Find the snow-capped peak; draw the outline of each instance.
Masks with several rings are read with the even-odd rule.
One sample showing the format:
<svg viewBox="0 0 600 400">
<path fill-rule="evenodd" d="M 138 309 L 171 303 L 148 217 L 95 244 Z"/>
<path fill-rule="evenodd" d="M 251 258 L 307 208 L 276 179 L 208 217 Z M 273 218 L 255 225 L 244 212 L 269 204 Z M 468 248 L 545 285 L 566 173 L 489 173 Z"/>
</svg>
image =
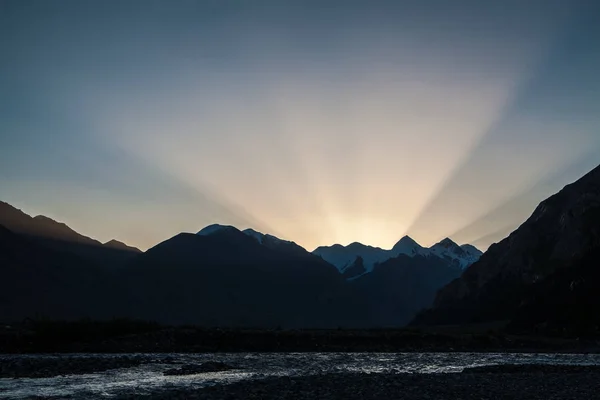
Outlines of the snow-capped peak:
<svg viewBox="0 0 600 400">
<path fill-rule="evenodd" d="M 321 246 L 314 250 L 313 254 L 318 255 L 326 261 L 337 267 L 340 272 L 343 272 L 350 268 L 358 257 L 360 257 L 366 271 L 369 272 L 374 268 L 376 264 L 381 263 L 389 259 L 404 255 L 411 257 L 420 256 L 435 256 L 446 260 L 451 264 L 463 269 L 478 260 L 482 253 L 474 247 L 470 245 L 459 246 L 448 237 L 430 248 L 423 247 L 408 236 L 404 236 L 397 242 L 391 250 L 387 250 L 362 244 L 357 242 L 344 246 L 338 244 L 330 246 Z"/>
<path fill-rule="evenodd" d="M 381 248 L 369 246 L 358 242 L 354 242 L 346 246 L 343 246 L 338 244 L 330 246 L 321 246 L 314 250 L 313 254 L 317 255 L 337 268 L 341 272 L 343 272 L 352 265 L 359 255 L 364 263 L 364 268 L 368 271 L 372 270 L 375 264 L 379 263 L 391 258 L 390 252 Z"/>
<path fill-rule="evenodd" d="M 213 224 L 208 226 L 207 226 L 198 232 L 197 235 L 206 236 L 211 235 L 219 231 L 226 230 L 230 229 L 237 230 L 235 227 L 228 225 Z"/>
<path fill-rule="evenodd" d="M 281 239 L 269 234 L 264 234 L 253 229 L 249 228 L 242 231 L 245 234 L 256 239 L 260 244 L 265 244 L 265 240 L 267 240 L 271 242 L 272 243 L 293 243 L 293 242 Z"/>
<path fill-rule="evenodd" d="M 395 257 L 401 254 L 405 254 L 410 256 L 421 255 L 425 253 L 425 249 L 415 241 L 411 238 L 406 235 L 395 244 L 391 250 L 391 254 Z"/>
<path fill-rule="evenodd" d="M 482 253 L 472 245 L 466 245 L 460 246 L 450 239 L 446 238 L 429 248 L 429 253 L 448 260 L 462 269 L 464 269 L 479 259 Z"/>
<path fill-rule="evenodd" d="M 435 247 L 439 248 L 440 247 L 448 249 L 454 249 L 461 246 L 459 246 L 453 241 L 449 238 L 445 237 L 447 238 L 445 238 L 433 246 L 432 247 L 432 248 Z"/>
</svg>

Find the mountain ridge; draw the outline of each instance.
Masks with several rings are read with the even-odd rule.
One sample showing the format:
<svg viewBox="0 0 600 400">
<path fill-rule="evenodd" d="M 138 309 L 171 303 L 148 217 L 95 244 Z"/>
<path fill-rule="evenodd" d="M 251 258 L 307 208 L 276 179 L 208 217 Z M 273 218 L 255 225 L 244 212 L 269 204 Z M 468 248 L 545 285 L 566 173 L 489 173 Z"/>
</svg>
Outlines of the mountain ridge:
<svg viewBox="0 0 600 400">
<path fill-rule="evenodd" d="M 329 246 L 321 246 L 316 248 L 312 253 L 320 256 L 325 260 L 336 266 L 340 272 L 344 272 L 348 268 L 356 261 L 357 257 L 361 257 L 362 262 L 367 272 L 372 271 L 375 265 L 404 254 L 410 257 L 421 256 L 435 256 L 443 258 L 459 267 L 463 269 L 478 259 L 483 253 L 474 246 L 469 244 L 458 245 L 450 239 L 446 238 L 439 242 L 428 248 L 422 246 L 409 236 L 405 235 L 389 250 L 362 244 L 358 242 L 354 242 L 346 246 L 336 244 Z"/>
<path fill-rule="evenodd" d="M 565 186 L 562 190 L 541 202 L 535 209 L 529 218 L 506 238 L 490 247 L 480 260 L 466 269 L 462 276 L 439 290 L 432 309 L 422 312 L 413 323 L 417 325 L 462 324 L 504 320 L 509 321 L 519 314 L 527 304 L 538 304 L 537 309 L 541 307 L 539 299 L 531 298 L 531 293 L 554 293 L 557 286 L 572 284 L 556 278 L 562 274 L 569 275 L 570 268 L 578 265 L 585 259 L 588 266 L 594 260 L 587 255 L 598 251 L 600 247 L 600 165 L 578 180 Z M 583 274 L 592 274 L 591 269 L 586 267 Z M 543 285 L 549 286 L 540 292 Z M 548 302 L 555 303 L 548 297 Z"/>
</svg>

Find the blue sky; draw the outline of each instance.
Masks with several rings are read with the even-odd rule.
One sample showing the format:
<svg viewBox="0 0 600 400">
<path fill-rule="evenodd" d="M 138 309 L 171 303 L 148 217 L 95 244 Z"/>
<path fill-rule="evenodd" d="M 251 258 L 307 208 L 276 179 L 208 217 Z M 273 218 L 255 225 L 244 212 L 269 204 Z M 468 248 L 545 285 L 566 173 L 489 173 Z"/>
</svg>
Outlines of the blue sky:
<svg viewBox="0 0 600 400">
<path fill-rule="evenodd" d="M 213 222 L 256 228 L 295 241 L 311 250 L 318 245 L 358 241 L 387 248 L 407 233 L 426 246 L 446 236 L 485 248 L 523 222 L 538 202 L 600 163 L 600 48 L 599 5 L 594 1 L 531 0 L 479 1 L 56 1 L 0 0 L 0 198 L 32 214 L 43 214 L 65 222 L 76 230 L 105 241 L 115 238 L 145 249 L 181 231 L 196 231 Z"/>
</svg>

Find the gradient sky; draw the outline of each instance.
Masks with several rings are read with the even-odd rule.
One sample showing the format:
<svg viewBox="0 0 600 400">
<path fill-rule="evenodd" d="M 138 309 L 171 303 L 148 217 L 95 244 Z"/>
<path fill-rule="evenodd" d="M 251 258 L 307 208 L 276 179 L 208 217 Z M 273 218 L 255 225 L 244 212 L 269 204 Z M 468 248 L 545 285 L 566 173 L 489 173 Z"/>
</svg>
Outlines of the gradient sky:
<svg viewBox="0 0 600 400">
<path fill-rule="evenodd" d="M 195 232 L 213 222 L 253 228 L 292 240 L 312 251 L 316 246 L 357 241 L 389 249 L 405 233 L 427 246 L 448 235 L 460 243 L 470 242 L 483 249 L 507 235 L 529 216 L 538 202 L 600 164 L 600 1 L 534 0 L 302 1 L 0 0 L 0 198 L 30 214 L 45 214 L 103 242 L 115 238 L 145 249 L 181 231 Z"/>
</svg>

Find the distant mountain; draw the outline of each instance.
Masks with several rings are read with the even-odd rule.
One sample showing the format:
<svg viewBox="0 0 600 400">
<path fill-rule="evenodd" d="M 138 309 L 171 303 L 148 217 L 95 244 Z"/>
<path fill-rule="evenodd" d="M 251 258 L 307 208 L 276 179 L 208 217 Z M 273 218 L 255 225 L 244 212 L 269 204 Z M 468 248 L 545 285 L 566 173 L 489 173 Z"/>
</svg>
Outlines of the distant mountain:
<svg viewBox="0 0 600 400">
<path fill-rule="evenodd" d="M 119 285 L 119 280 L 110 274 L 115 270 L 98 267 L 80 256 L 63 251 L 58 251 L 39 244 L 35 241 L 0 226 L 0 321 L 20 321 L 27 317 L 32 318 L 57 319 L 77 319 L 87 317 L 101 319 L 113 317 L 113 310 L 118 310 L 118 299 L 123 290 Z"/>
<path fill-rule="evenodd" d="M 346 279 L 350 280 L 360 278 L 368 272 L 365 266 L 364 267 L 364 262 L 361 256 L 357 256 L 354 262 L 344 270 L 342 274 Z"/>
<path fill-rule="evenodd" d="M 394 245 L 390 252 L 392 257 L 396 257 L 402 254 L 410 256 L 425 255 L 427 254 L 427 250 L 410 237 L 405 235 Z"/>
<path fill-rule="evenodd" d="M 253 229 L 246 229 L 241 232 L 257 241 L 261 245 L 274 250 L 292 252 L 298 255 L 305 256 L 308 254 L 306 250 L 292 241 L 284 240 L 269 234 L 264 234 Z M 214 224 L 206 227 L 201 230 L 197 234 L 201 236 L 207 236 L 215 234 L 219 232 L 227 231 L 234 232 L 239 232 L 239 230 L 233 226 Z"/>
<path fill-rule="evenodd" d="M 232 227 L 212 226 L 194 234 L 180 234 L 154 247 L 134 259 L 127 269 L 122 278 L 131 288 L 128 312 L 134 317 L 175 324 L 188 323 L 202 326 L 283 328 L 330 328 L 352 324 L 354 319 L 361 318 L 355 306 L 350 313 L 351 296 L 344 279 L 334 267 L 296 245 L 253 231 L 242 232 Z"/>
<path fill-rule="evenodd" d="M 111 240 L 103 244 L 104 247 L 110 248 L 137 253 L 143 252 L 139 249 L 135 247 L 129 246 L 124 243 L 114 239 Z"/>
<path fill-rule="evenodd" d="M 454 265 L 462 269 L 464 269 L 478 260 L 483 253 L 472 245 L 464 245 L 460 246 L 448 238 L 446 238 L 429 248 L 426 254 L 434 255 L 447 260 Z"/>
<path fill-rule="evenodd" d="M 436 289 L 460 273 L 453 258 L 433 255 L 408 237 L 402 238 L 392 250 L 384 250 L 356 243 L 340 248 L 352 255 L 342 273 L 323 257 L 309 252 L 295 243 L 250 229 L 241 231 L 232 226 L 210 225 L 196 234 L 181 233 L 143 253 L 115 239 L 103 244 L 76 232 L 64 224 L 45 217 L 33 218 L 3 202 L 0 220 L 17 231 L 0 226 L 0 321 L 13 321 L 25 318 L 65 319 L 82 318 L 102 319 L 120 317 L 151 320 L 167 324 L 191 324 L 210 327 L 280 328 L 355 328 L 398 327 L 411 318 L 418 309 L 430 305 Z M 447 245 L 444 249 L 452 256 L 458 251 Z"/>
<path fill-rule="evenodd" d="M 471 245 L 467 245 L 459 246 L 449 239 L 445 239 L 430 248 L 423 247 L 408 236 L 404 236 L 395 244 L 391 250 L 386 250 L 376 247 L 369 246 L 358 243 L 353 243 L 347 246 L 343 246 L 338 244 L 331 246 L 320 246 L 312 252 L 321 257 L 326 261 L 337 267 L 340 272 L 343 272 L 354 263 L 357 257 L 361 257 L 365 268 L 368 272 L 372 271 L 375 265 L 400 255 L 406 255 L 410 257 L 421 256 L 434 256 L 442 258 L 454 265 L 461 268 L 465 268 L 477 260 L 483 253 Z"/>
<path fill-rule="evenodd" d="M 36 237 L 45 238 L 68 242 L 97 246 L 103 245 L 98 241 L 78 233 L 67 226 L 66 224 L 55 221 L 47 217 L 40 215 L 33 217 L 14 207 L 7 203 L 0 201 L 0 224 L 15 233 Z"/>
<path fill-rule="evenodd" d="M 375 264 L 389 259 L 391 255 L 388 251 L 380 248 L 365 245 L 356 242 L 347 246 L 343 246 L 338 244 L 331 246 L 323 246 L 314 250 L 313 253 L 336 267 L 342 273 L 356 261 L 357 257 L 361 257 L 364 266 L 367 271 L 371 271 Z"/>
<path fill-rule="evenodd" d="M 302 247 L 292 241 L 284 240 L 272 235 L 268 234 L 264 234 L 259 232 L 252 229 L 247 229 L 241 232 L 255 239 L 260 244 L 269 248 L 273 250 L 282 251 L 293 253 L 297 255 L 306 257 L 310 254 Z"/>
<path fill-rule="evenodd" d="M 466 324 L 499 321 L 508 322 L 513 328 L 541 332 L 549 330 L 553 332 L 567 332 L 579 329 L 600 333 L 600 320 L 596 317 L 591 318 L 584 308 L 599 304 L 600 284 L 598 280 L 598 265 L 600 253 L 600 165 L 576 182 L 567 186 L 559 192 L 541 203 L 526 222 L 502 241 L 491 246 L 487 252 L 464 272 L 462 276 L 441 289 L 436 298 L 433 309 L 421 313 L 415 320 L 414 324 Z"/>
<path fill-rule="evenodd" d="M 442 258 L 418 255 L 412 257 L 401 253 L 398 257 L 392 258 L 376 265 L 371 273 L 362 276 L 349 282 L 367 309 L 367 318 L 362 322 L 364 327 L 380 327 L 390 328 L 402 326 L 410 322 L 420 310 L 431 306 L 439 288 L 461 275 L 461 269 Z"/>
<path fill-rule="evenodd" d="M 196 235 L 205 236 L 211 235 L 218 232 L 227 231 L 237 231 L 237 228 L 234 227 L 229 225 L 212 224 L 207 226 L 199 231 Z"/>
<path fill-rule="evenodd" d="M 33 217 L 7 203 L 0 201 L 0 224 L 12 232 L 23 236 L 29 240 L 49 249 L 61 251 L 74 254 L 93 262 L 98 265 L 111 266 L 120 265 L 134 255 L 140 252 L 140 250 L 113 240 L 105 244 L 76 232 L 65 224 L 41 215 Z"/>
</svg>

